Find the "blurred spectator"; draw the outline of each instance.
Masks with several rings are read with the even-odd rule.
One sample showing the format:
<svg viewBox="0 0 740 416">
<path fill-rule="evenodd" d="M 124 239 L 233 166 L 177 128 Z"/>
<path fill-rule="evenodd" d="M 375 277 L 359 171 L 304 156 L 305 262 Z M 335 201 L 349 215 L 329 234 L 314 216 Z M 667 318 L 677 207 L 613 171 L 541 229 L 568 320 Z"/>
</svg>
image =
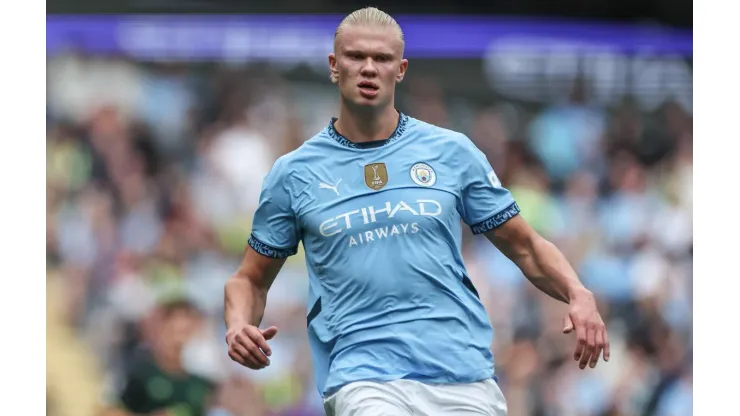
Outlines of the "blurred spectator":
<svg viewBox="0 0 740 416">
<path fill-rule="evenodd" d="M 199 416 L 205 415 L 209 404 L 213 400 L 214 387 L 212 383 L 202 378 L 187 372 L 183 365 L 182 355 L 187 342 L 196 330 L 201 318 L 198 313 L 190 304 L 182 302 L 173 302 L 164 305 L 157 310 L 150 323 L 151 327 L 145 337 L 148 348 L 132 364 L 120 398 L 121 407 L 135 414 L 154 414 L 158 413 Z"/>
<path fill-rule="evenodd" d="M 551 179 L 557 182 L 563 181 L 581 167 L 599 168 L 600 155 L 598 151 L 605 127 L 604 115 L 602 111 L 589 105 L 587 87 L 583 79 L 579 79 L 575 84 L 568 103 L 557 105 L 547 109 L 537 116 L 530 127 L 531 145 L 535 152 L 543 162 Z"/>
</svg>

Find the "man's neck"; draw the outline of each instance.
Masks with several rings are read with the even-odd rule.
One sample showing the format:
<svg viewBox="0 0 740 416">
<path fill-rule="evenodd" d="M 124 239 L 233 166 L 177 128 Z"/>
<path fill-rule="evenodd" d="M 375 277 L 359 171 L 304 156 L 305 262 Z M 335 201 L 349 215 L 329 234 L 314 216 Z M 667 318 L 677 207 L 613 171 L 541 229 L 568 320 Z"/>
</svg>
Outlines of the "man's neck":
<svg viewBox="0 0 740 416">
<path fill-rule="evenodd" d="M 341 105 L 339 117 L 335 124 L 336 130 L 353 142 L 361 143 L 388 139 L 393 133 L 397 129 L 399 113 L 393 106 L 389 106 L 384 110 L 377 112 L 361 112 L 353 111 L 345 105 Z"/>
</svg>

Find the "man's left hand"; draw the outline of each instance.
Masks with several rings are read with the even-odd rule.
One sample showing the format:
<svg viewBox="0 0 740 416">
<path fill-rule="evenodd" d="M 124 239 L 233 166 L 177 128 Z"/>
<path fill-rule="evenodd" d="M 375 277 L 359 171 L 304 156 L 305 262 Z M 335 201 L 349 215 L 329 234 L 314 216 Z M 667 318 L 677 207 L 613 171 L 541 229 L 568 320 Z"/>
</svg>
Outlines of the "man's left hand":
<svg viewBox="0 0 740 416">
<path fill-rule="evenodd" d="M 579 361 L 579 368 L 583 369 L 588 365 L 593 369 L 596 365 L 603 350 L 603 357 L 605 362 L 609 361 L 610 355 L 609 342 L 605 325 L 597 309 L 595 300 L 593 294 L 587 291 L 582 292 L 582 293 L 572 297 L 570 303 L 570 309 L 564 320 L 564 324 L 563 333 L 568 334 L 575 331 L 577 340 L 574 356 L 574 360 Z"/>
</svg>

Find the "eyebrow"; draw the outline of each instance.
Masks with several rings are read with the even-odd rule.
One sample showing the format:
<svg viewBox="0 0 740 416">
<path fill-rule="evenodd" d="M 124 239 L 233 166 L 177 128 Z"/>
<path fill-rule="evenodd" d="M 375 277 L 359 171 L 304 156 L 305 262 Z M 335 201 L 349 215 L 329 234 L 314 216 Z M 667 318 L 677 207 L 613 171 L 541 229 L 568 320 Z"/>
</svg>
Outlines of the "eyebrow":
<svg viewBox="0 0 740 416">
<path fill-rule="evenodd" d="M 368 53 L 360 50 L 344 48 L 343 53 L 349 55 L 370 55 L 378 57 L 380 57 L 388 59 L 393 59 L 395 54 L 391 53 L 383 52 Z"/>
</svg>

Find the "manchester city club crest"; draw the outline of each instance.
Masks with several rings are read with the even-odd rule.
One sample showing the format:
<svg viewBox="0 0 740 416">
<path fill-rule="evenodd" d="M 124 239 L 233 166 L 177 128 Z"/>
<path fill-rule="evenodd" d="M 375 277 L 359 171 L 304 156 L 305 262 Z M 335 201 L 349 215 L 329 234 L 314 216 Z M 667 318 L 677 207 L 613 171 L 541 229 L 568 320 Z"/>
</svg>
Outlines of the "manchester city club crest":
<svg viewBox="0 0 740 416">
<path fill-rule="evenodd" d="M 418 163 L 413 165 L 410 171 L 410 175 L 412 180 L 418 185 L 427 187 L 435 185 L 436 180 L 436 174 L 432 167 L 427 164 L 423 163 Z"/>
</svg>

